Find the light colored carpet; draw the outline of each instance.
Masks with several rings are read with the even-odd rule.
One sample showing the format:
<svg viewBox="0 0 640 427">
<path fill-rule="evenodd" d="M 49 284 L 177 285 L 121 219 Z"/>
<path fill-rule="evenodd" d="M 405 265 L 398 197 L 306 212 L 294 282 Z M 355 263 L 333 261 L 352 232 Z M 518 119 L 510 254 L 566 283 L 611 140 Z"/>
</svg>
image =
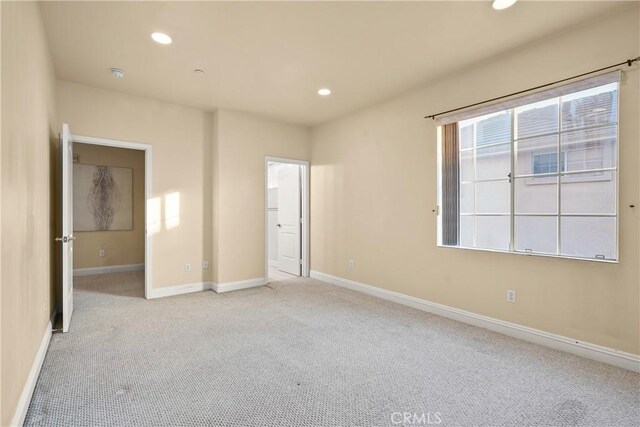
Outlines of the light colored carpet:
<svg viewBox="0 0 640 427">
<path fill-rule="evenodd" d="M 203 425 L 228 426 L 367 426 L 426 425 L 427 420 L 445 425 L 556 425 L 633 426 L 640 421 L 640 375 L 549 349 L 309 279 L 296 278 L 261 287 L 219 295 L 209 291 L 147 301 L 142 298 L 142 272 L 83 277 L 76 285 L 76 306 L 69 334 L 54 334 L 26 419 L 26 425 L 67 426 L 119 425 L 148 426 Z M 402 425 L 401 413 L 417 414 Z"/>
</svg>

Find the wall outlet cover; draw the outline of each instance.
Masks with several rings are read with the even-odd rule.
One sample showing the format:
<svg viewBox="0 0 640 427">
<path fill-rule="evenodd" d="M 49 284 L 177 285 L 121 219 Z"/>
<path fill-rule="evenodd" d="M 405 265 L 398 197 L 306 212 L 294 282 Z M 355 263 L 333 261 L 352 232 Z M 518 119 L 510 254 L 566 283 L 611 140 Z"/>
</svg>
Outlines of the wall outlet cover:
<svg viewBox="0 0 640 427">
<path fill-rule="evenodd" d="M 511 303 L 515 303 L 516 301 L 516 291 L 514 290 L 509 289 L 508 291 L 507 289 L 507 302 Z"/>
</svg>

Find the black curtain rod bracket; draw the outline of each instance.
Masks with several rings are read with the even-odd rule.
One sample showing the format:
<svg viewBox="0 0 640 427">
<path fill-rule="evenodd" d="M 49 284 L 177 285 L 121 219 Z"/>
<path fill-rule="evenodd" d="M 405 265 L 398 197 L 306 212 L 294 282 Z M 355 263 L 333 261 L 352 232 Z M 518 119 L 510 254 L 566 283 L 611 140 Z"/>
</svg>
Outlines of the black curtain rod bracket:
<svg viewBox="0 0 640 427">
<path fill-rule="evenodd" d="M 429 118 L 434 119 L 439 116 L 477 106 L 521 94 L 561 83 L 591 74 L 624 65 L 632 66 L 634 62 L 640 62 L 640 56 L 632 59 L 628 59 L 625 61 L 605 67 L 580 74 L 538 86 L 519 91 L 509 94 L 471 104 L 461 107 L 425 116 L 425 120 Z"/>
</svg>

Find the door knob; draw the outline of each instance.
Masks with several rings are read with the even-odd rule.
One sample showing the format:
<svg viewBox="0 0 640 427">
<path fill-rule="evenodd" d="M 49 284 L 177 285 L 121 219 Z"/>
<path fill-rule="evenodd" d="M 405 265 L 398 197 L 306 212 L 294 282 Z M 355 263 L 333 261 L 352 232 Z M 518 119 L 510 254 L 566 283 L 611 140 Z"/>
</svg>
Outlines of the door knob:
<svg viewBox="0 0 640 427">
<path fill-rule="evenodd" d="M 283 226 L 281 224 L 277 224 L 277 227 L 281 228 Z"/>
</svg>

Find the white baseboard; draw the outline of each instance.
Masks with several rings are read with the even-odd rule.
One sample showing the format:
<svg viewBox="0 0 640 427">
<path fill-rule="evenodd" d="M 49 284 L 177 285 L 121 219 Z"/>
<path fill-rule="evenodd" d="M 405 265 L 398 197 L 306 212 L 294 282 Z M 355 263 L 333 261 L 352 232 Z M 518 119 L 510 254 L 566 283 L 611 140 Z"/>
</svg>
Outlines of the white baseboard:
<svg viewBox="0 0 640 427">
<path fill-rule="evenodd" d="M 10 426 L 22 426 L 24 422 L 31 399 L 43 364 L 52 335 L 52 332 L 57 312 L 54 310 L 46 327 L 37 352 L 19 400 Z"/>
<path fill-rule="evenodd" d="M 122 265 L 108 266 L 98 267 L 82 268 L 74 269 L 73 274 L 74 277 L 83 276 L 113 273 L 120 272 L 126 272 L 139 271 L 144 270 L 145 266 L 144 264 L 130 264 L 128 265 Z"/>
<path fill-rule="evenodd" d="M 151 295 L 149 299 L 159 298 L 164 297 L 208 290 L 212 288 L 211 282 L 199 282 L 197 283 L 187 284 L 174 286 L 164 287 L 153 289 L 151 291 Z"/>
<path fill-rule="evenodd" d="M 434 314 L 479 327 L 537 344 L 622 368 L 636 372 L 640 372 L 640 356 L 633 354 L 551 333 L 459 309 L 365 284 L 316 271 L 310 271 L 310 277 L 329 283 L 378 297 Z"/>
<path fill-rule="evenodd" d="M 217 293 L 221 293 L 226 292 L 260 286 L 267 284 L 266 278 L 256 278 L 254 279 L 224 283 L 213 283 L 212 286 L 213 290 Z"/>
</svg>

